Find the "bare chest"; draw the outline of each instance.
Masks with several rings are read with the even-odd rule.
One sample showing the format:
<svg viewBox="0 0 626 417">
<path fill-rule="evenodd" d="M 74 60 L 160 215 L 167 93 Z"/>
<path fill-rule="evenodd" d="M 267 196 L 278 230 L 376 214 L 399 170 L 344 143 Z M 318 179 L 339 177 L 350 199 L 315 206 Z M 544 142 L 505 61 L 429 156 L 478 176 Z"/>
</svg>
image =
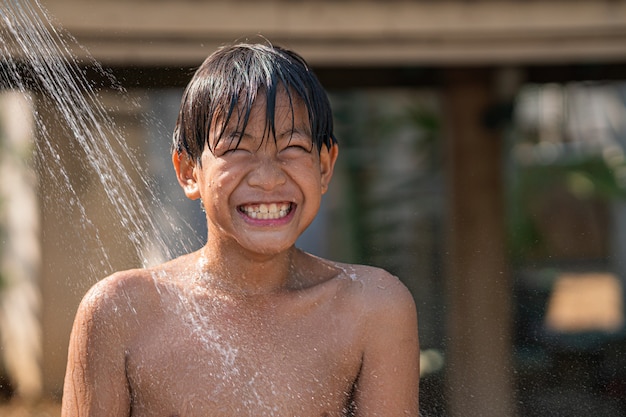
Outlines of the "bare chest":
<svg viewBox="0 0 626 417">
<path fill-rule="evenodd" d="M 336 317 L 332 310 L 322 308 L 302 314 L 287 314 L 278 311 L 244 312 L 226 308 L 203 308 L 191 306 L 156 317 L 152 324 L 139 332 L 136 342 L 128 352 L 127 373 L 133 400 L 133 415 L 197 416 L 342 416 L 347 405 L 360 367 L 361 357 L 353 324 L 346 318 Z"/>
</svg>

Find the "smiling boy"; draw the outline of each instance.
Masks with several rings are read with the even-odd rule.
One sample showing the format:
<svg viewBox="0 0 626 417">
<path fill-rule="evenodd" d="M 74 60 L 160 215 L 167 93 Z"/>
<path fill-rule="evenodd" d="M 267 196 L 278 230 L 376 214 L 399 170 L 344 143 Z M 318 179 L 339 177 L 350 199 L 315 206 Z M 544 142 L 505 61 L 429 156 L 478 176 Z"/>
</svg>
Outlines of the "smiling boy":
<svg viewBox="0 0 626 417">
<path fill-rule="evenodd" d="M 418 416 L 419 356 L 416 313 L 412 296 L 399 280 L 379 268 L 344 264 L 315 257 L 294 247 L 297 239 L 313 220 L 330 182 L 339 150 L 333 132 L 332 115 L 326 94 L 303 59 L 291 51 L 265 44 L 240 44 L 221 48 L 200 66 L 184 93 L 174 136 L 173 166 L 184 192 L 189 199 L 200 199 L 206 213 L 208 237 L 204 248 L 151 269 L 121 271 L 97 283 L 81 302 L 72 331 L 63 400 L 63 416 L 300 416 Z"/>
</svg>

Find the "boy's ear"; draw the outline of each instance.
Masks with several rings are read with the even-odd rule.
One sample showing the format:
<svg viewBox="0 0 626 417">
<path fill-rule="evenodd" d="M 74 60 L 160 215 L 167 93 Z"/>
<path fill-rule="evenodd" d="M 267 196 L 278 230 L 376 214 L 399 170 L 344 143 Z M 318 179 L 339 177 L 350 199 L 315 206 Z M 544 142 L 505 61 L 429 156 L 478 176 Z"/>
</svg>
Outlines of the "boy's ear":
<svg viewBox="0 0 626 417">
<path fill-rule="evenodd" d="M 179 152 L 175 150 L 172 154 L 172 162 L 176 173 L 177 179 L 187 197 L 192 200 L 196 200 L 200 198 L 200 191 L 196 176 L 196 161 L 185 152 Z"/>
<path fill-rule="evenodd" d="M 320 154 L 320 166 L 321 178 L 322 194 L 326 193 L 329 185 L 332 178 L 334 168 L 338 155 L 339 149 L 336 143 L 331 146 L 330 150 L 326 145 L 323 145 Z"/>
</svg>

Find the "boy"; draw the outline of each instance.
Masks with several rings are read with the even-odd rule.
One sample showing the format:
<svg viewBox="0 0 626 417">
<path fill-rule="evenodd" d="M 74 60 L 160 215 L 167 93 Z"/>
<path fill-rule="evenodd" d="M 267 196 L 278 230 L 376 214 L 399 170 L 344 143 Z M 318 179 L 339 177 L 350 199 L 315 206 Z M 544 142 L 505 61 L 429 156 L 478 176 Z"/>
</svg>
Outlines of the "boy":
<svg viewBox="0 0 626 417">
<path fill-rule="evenodd" d="M 377 268 L 342 264 L 321 259 L 295 248 L 296 239 L 314 219 L 332 175 L 338 149 L 333 132 L 332 117 L 327 95 L 303 59 L 291 51 L 270 45 L 241 44 L 222 48 L 208 58 L 197 71 L 184 93 L 174 136 L 173 163 L 179 183 L 189 199 L 201 199 L 206 215 L 209 239 L 202 249 L 151 269 L 119 272 L 97 283 L 81 302 L 72 332 L 63 401 L 63 416 L 298 416 L 418 416 L 419 355 L 416 312 L 411 294 L 396 278 Z"/>
</svg>

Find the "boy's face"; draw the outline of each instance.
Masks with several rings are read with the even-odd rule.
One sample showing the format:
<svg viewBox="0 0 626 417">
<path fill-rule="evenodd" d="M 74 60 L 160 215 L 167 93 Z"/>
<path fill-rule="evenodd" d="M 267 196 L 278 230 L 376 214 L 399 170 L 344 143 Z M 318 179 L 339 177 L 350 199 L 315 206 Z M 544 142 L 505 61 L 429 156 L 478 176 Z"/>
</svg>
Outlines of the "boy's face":
<svg viewBox="0 0 626 417">
<path fill-rule="evenodd" d="M 202 198 L 208 222 L 209 244 L 216 242 L 234 244 L 255 253 L 270 255 L 290 248 L 316 215 L 331 178 L 338 151 L 336 145 L 330 150 L 323 146 L 320 153 L 312 141 L 307 110 L 297 97 L 292 97 L 293 109 L 284 90 L 276 96 L 275 125 L 275 138 L 268 130 L 266 119 L 266 99 L 261 94 L 253 105 L 249 121 L 238 145 L 238 139 L 241 134 L 236 114 L 231 119 L 231 123 L 225 126 L 221 139 L 217 141 L 219 131 L 210 131 L 209 142 L 213 151 L 206 146 L 201 157 L 202 163 L 197 164 L 182 155 L 177 158 L 175 152 L 174 161 L 180 183 L 190 199 Z"/>
</svg>

